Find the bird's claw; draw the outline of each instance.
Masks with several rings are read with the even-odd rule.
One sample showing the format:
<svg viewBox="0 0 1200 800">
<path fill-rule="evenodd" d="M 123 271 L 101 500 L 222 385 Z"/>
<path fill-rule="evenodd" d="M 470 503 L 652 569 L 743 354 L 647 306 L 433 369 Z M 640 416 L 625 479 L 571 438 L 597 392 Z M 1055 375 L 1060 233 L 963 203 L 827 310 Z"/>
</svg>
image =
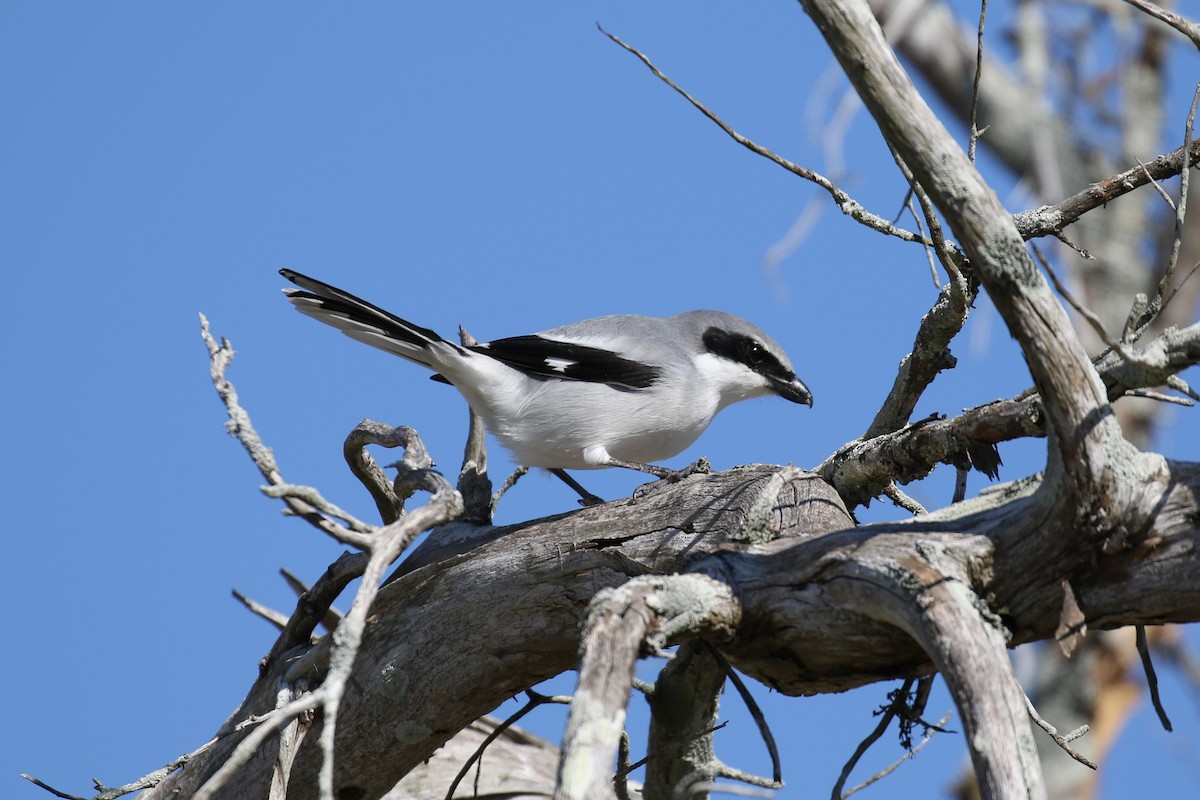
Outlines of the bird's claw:
<svg viewBox="0 0 1200 800">
<path fill-rule="evenodd" d="M 674 483 L 692 475 L 699 474 L 710 474 L 712 470 L 711 464 L 707 458 L 702 456 L 698 460 L 684 468 L 679 470 L 672 470 L 662 478 L 672 483 Z"/>
</svg>

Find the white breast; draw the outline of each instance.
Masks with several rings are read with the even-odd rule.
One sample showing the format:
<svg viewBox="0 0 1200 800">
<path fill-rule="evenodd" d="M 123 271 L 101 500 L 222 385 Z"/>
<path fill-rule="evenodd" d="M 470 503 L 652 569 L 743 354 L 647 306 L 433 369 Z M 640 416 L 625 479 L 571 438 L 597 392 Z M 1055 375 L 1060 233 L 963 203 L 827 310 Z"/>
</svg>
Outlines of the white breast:
<svg viewBox="0 0 1200 800">
<path fill-rule="evenodd" d="M 572 469 L 595 469 L 605 467 L 606 455 L 631 462 L 652 463 L 672 457 L 693 444 L 723 404 L 715 393 L 699 392 L 686 381 L 667 381 L 666 386 L 678 386 L 677 391 L 664 393 L 663 384 L 651 391 L 618 389 L 604 384 L 526 378 L 513 384 L 510 373 L 503 381 L 485 381 L 479 391 L 462 391 L 489 429 L 510 452 L 520 466 Z"/>
</svg>

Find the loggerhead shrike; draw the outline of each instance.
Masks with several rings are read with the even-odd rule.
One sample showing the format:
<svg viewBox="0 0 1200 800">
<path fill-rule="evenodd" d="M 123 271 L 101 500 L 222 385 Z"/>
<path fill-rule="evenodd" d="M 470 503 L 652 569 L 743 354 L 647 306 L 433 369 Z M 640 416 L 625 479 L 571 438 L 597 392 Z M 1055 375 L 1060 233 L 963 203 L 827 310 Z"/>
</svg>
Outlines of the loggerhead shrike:
<svg viewBox="0 0 1200 800">
<path fill-rule="evenodd" d="M 299 287 L 284 292 L 298 311 L 341 330 L 346 335 L 434 370 L 433 378 L 454 385 L 521 466 L 546 468 L 579 492 L 585 505 L 599 502 L 563 470 L 623 467 L 674 480 L 688 473 L 649 464 L 676 455 L 693 443 L 721 409 L 737 401 L 773 394 L 812 407 L 812 396 L 780 346 L 752 323 L 723 311 L 695 310 L 665 318 L 631 315 L 614 315 L 580 321 L 538 333 L 464 346 L 445 340 L 435 332 L 409 322 L 340 289 L 285 268 L 279 274 Z"/>
</svg>

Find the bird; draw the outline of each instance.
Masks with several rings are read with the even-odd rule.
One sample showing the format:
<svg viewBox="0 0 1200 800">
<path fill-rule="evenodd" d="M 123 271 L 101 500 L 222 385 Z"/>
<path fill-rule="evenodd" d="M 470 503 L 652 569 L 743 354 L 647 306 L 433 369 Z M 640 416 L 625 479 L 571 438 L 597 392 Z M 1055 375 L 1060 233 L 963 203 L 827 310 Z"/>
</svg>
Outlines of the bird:
<svg viewBox="0 0 1200 800">
<path fill-rule="evenodd" d="M 433 370 L 433 379 L 453 385 L 520 467 L 547 469 L 578 493 L 583 506 L 604 502 L 583 488 L 566 470 L 591 470 L 615 467 L 632 469 L 674 482 L 690 470 L 673 470 L 651 463 L 673 457 L 694 443 L 721 410 L 736 402 L 769 395 L 811 407 L 814 399 L 781 346 L 756 326 L 732 313 L 698 309 L 667 317 L 621 314 L 587 319 L 540 332 L 467 345 L 458 344 L 334 286 L 286 268 L 278 272 L 297 287 L 284 289 L 287 299 L 299 311 L 357 340 Z"/>
</svg>

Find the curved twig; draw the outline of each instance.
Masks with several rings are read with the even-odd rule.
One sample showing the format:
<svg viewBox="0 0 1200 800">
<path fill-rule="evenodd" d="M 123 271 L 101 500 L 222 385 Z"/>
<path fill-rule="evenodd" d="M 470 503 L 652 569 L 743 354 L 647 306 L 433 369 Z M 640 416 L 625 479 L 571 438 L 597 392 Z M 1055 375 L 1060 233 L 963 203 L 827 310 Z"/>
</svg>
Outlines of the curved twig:
<svg viewBox="0 0 1200 800">
<path fill-rule="evenodd" d="M 845 214 L 855 220 L 882 233 L 911 242 L 927 243 L 924 238 L 896 226 L 887 220 L 868 211 L 832 181 L 819 173 L 799 165 L 754 142 L 736 131 L 656 67 L 644 53 L 597 25 L 600 31 L 612 41 L 639 59 L 653 74 L 683 97 L 737 143 L 794 174 L 817 185 L 829 193 L 837 207 Z"/>
</svg>

